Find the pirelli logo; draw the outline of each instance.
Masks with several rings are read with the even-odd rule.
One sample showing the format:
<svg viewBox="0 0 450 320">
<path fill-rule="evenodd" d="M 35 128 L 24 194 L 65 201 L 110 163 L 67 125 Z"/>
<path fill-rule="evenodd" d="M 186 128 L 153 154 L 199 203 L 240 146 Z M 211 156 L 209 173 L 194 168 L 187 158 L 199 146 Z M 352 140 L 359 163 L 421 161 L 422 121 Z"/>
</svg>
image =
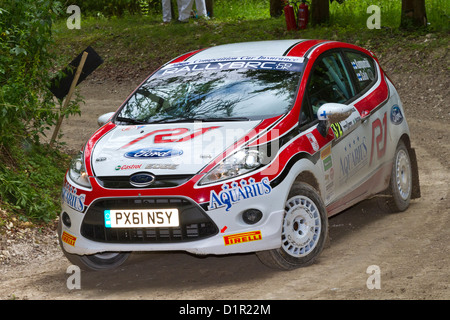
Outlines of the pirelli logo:
<svg viewBox="0 0 450 320">
<path fill-rule="evenodd" d="M 64 231 L 62 235 L 62 241 L 72 246 L 75 246 L 75 243 L 77 238 L 71 235 Z"/>
<path fill-rule="evenodd" d="M 235 244 L 248 242 L 253 241 L 262 240 L 262 238 L 261 231 L 251 231 L 253 232 L 249 232 L 236 234 L 225 236 L 224 237 L 223 236 L 225 245 L 231 245 Z"/>
</svg>

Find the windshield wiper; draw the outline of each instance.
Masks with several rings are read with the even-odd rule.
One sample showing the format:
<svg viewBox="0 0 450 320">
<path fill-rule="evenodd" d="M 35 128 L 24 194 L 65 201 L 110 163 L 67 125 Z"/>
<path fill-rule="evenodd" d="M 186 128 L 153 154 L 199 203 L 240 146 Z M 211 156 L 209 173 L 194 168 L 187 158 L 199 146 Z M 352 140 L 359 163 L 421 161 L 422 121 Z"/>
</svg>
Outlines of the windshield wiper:
<svg viewBox="0 0 450 320">
<path fill-rule="evenodd" d="M 128 118 L 119 116 L 115 119 L 121 122 L 123 122 L 131 124 L 148 124 L 148 122 L 136 119 Z"/>
<path fill-rule="evenodd" d="M 158 123 L 172 123 L 191 122 L 211 122 L 232 121 L 248 121 L 251 119 L 244 117 L 227 117 L 207 118 L 191 118 L 188 117 L 184 118 L 164 118 L 162 119 L 149 122 L 153 124 Z"/>
</svg>

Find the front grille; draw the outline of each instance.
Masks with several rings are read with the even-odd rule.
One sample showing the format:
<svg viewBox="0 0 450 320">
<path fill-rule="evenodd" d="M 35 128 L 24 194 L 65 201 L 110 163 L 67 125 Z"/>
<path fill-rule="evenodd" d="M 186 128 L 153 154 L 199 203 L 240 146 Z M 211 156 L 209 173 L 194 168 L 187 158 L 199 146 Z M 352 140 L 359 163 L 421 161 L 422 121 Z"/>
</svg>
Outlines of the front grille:
<svg viewBox="0 0 450 320">
<path fill-rule="evenodd" d="M 150 198 L 114 199 L 100 200 L 91 205 L 84 218 L 81 228 L 81 232 L 82 236 L 90 240 L 101 242 L 120 243 L 167 243 L 193 241 L 203 239 L 214 235 L 218 233 L 218 228 L 214 223 L 199 206 L 185 199 L 165 197 L 163 198 Z M 155 209 L 177 208 L 179 212 L 179 219 L 180 223 L 179 227 L 151 228 L 105 228 L 104 223 L 104 210 L 125 209 L 138 209 L 143 207 Z"/>
<path fill-rule="evenodd" d="M 179 175 L 175 176 L 171 175 L 158 175 L 153 183 L 145 188 L 161 188 L 176 187 L 190 180 L 194 175 Z M 130 176 L 104 176 L 96 178 L 99 184 L 105 188 L 112 189 L 132 189 L 139 188 L 130 184 Z"/>
</svg>

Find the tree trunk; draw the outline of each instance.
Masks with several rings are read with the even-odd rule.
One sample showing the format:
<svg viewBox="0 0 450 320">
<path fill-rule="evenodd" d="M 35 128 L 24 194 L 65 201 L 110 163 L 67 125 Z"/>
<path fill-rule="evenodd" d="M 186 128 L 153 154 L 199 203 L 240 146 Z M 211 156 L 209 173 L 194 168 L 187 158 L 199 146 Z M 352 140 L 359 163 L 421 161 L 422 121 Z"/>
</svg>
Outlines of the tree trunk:
<svg viewBox="0 0 450 320">
<path fill-rule="evenodd" d="M 401 21 L 400 28 L 405 29 L 413 29 L 421 27 L 427 27 L 427 19 L 425 5 L 425 0 L 402 0 Z"/>
<path fill-rule="evenodd" d="M 207 13 L 210 18 L 213 18 L 214 16 L 213 8 L 214 0 L 205 0 L 206 7 Z"/>
<path fill-rule="evenodd" d="M 311 21 L 312 25 L 317 25 L 321 24 L 328 23 L 329 19 L 329 0 L 312 0 L 311 3 Z"/>
<path fill-rule="evenodd" d="M 270 16 L 275 18 L 281 16 L 283 11 L 283 5 L 284 1 L 282 0 L 270 0 Z"/>
</svg>

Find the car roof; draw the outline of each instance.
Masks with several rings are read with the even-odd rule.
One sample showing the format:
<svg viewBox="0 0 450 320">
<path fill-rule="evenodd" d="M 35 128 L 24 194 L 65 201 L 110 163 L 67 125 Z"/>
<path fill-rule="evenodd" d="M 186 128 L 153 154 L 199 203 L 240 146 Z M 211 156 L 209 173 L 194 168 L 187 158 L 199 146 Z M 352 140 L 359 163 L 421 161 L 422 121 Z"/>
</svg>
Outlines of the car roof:
<svg viewBox="0 0 450 320">
<path fill-rule="evenodd" d="M 293 46 L 306 40 L 297 39 L 292 40 L 274 40 L 264 41 L 244 42 L 220 45 L 202 50 L 191 56 L 184 61 L 196 60 L 213 59 L 227 57 L 250 56 L 281 56 L 286 55 Z"/>
</svg>

